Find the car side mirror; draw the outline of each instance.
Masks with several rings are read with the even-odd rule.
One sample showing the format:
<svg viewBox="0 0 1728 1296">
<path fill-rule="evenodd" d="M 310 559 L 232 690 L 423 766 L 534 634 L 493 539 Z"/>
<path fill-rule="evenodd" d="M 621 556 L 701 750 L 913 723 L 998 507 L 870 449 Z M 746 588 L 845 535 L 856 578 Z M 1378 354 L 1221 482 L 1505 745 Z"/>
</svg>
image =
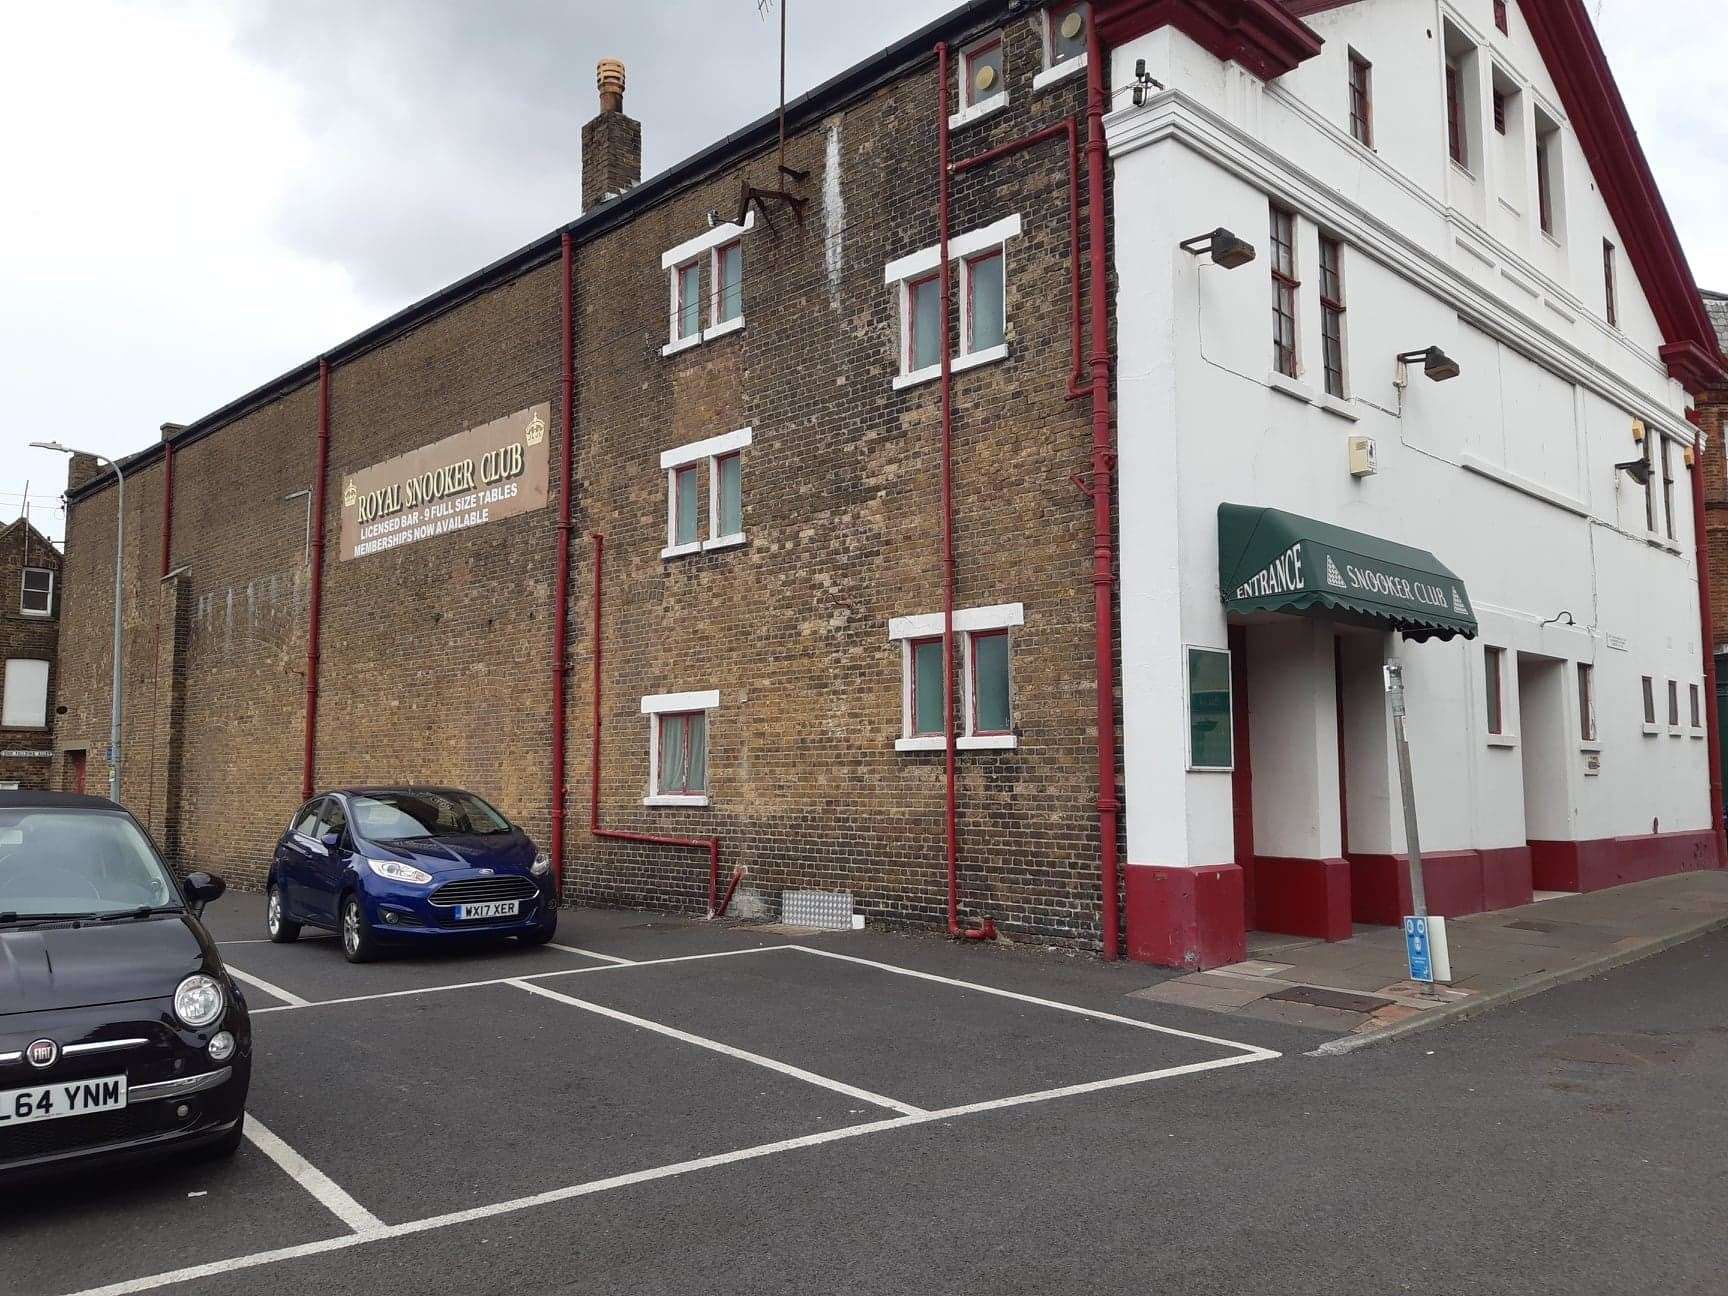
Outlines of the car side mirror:
<svg viewBox="0 0 1728 1296">
<path fill-rule="evenodd" d="M 339 832 L 331 831 L 323 834 L 319 839 L 321 845 L 328 851 L 334 851 L 340 846 L 341 836 Z"/>
<path fill-rule="evenodd" d="M 195 913 L 200 914 L 205 906 L 219 898 L 225 893 L 226 885 L 224 879 L 199 870 L 186 876 L 185 883 L 185 890 Z"/>
</svg>

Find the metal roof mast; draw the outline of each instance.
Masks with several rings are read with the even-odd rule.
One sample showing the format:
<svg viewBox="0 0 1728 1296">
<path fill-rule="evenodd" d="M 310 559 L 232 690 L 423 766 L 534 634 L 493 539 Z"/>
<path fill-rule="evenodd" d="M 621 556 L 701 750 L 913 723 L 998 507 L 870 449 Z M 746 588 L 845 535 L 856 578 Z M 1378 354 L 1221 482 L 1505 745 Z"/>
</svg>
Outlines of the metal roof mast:
<svg viewBox="0 0 1728 1296">
<path fill-rule="evenodd" d="M 736 223 L 742 225 L 752 204 L 759 210 L 770 229 L 777 233 L 769 205 L 771 201 L 783 203 L 791 209 L 797 222 L 802 226 L 809 199 L 791 191 L 787 185 L 801 185 L 808 179 L 809 171 L 788 166 L 786 162 L 786 41 L 788 0 L 779 0 L 779 86 L 777 172 L 781 188 L 767 189 L 751 185 L 747 178 L 741 180 L 741 193 Z M 765 17 L 774 6 L 775 0 L 757 0 L 758 11 Z"/>
</svg>

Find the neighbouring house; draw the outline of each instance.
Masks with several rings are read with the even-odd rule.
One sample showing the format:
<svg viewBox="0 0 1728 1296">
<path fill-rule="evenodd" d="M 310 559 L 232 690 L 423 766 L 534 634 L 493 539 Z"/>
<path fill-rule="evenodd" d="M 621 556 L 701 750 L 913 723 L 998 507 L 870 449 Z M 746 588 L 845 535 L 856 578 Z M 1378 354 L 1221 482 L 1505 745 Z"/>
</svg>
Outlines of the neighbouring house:
<svg viewBox="0 0 1728 1296">
<path fill-rule="evenodd" d="M 0 528 L 0 660 L 3 664 L 3 682 L 0 686 L 0 789 L 49 789 L 53 770 L 57 645 L 60 624 L 62 556 L 58 548 L 24 516 Z"/>
<path fill-rule="evenodd" d="M 1084 945 L 1178 967 L 1238 960 L 1250 927 L 1336 938 L 1406 912 L 1405 836 L 1383 668 L 1401 668 L 1431 908 L 1451 915 L 1723 861 L 1711 662 L 1702 645 L 1696 470 L 1695 402 L 1724 377 L 1720 350 L 1581 0 L 1242 0 L 973 1 L 787 105 L 711 147 L 645 181 L 621 63 L 598 64 L 599 114 L 581 131 L 581 216 L 126 459 L 123 795 L 180 862 L 258 885 L 277 834 L 320 787 L 406 780 L 463 784 L 496 801 L 552 851 L 574 903 L 719 909 L 735 866 L 746 902 L 772 907 L 784 891 L 844 892 L 868 918 Z M 64 762 L 105 743 L 115 508 L 111 474 L 70 487 L 68 560 L 77 567 L 61 661 L 72 701 L 55 740 Z"/>
</svg>

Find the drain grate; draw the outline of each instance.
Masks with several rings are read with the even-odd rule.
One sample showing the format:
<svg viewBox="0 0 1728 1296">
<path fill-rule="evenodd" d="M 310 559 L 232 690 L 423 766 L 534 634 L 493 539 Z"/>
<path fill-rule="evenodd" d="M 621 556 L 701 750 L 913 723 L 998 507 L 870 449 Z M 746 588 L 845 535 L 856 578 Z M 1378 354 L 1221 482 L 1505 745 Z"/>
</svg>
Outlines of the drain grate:
<svg viewBox="0 0 1728 1296">
<path fill-rule="evenodd" d="M 1357 994 L 1305 985 L 1297 985 L 1264 997 L 1268 999 L 1369 1014 L 1390 1005 L 1395 1001 L 1371 995 Z"/>
<path fill-rule="evenodd" d="M 1577 924 L 1530 919 L 1503 924 L 1510 929 L 1547 934 L 1577 929 Z"/>
<path fill-rule="evenodd" d="M 781 922 L 788 925 L 827 930 L 851 930 L 854 925 L 853 915 L 854 901 L 851 892 L 834 892 L 811 890 L 786 890 L 782 894 Z"/>
</svg>

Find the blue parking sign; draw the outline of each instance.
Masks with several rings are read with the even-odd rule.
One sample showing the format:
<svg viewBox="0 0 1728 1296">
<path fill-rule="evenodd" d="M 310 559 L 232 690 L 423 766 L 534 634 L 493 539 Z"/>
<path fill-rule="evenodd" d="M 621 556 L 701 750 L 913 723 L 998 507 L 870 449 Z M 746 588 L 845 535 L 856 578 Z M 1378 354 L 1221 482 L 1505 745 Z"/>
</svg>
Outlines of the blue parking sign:
<svg viewBox="0 0 1728 1296">
<path fill-rule="evenodd" d="M 1433 983 L 1435 978 L 1427 917 L 1422 916 L 1405 916 L 1404 929 L 1409 976 L 1412 981 Z"/>
</svg>

